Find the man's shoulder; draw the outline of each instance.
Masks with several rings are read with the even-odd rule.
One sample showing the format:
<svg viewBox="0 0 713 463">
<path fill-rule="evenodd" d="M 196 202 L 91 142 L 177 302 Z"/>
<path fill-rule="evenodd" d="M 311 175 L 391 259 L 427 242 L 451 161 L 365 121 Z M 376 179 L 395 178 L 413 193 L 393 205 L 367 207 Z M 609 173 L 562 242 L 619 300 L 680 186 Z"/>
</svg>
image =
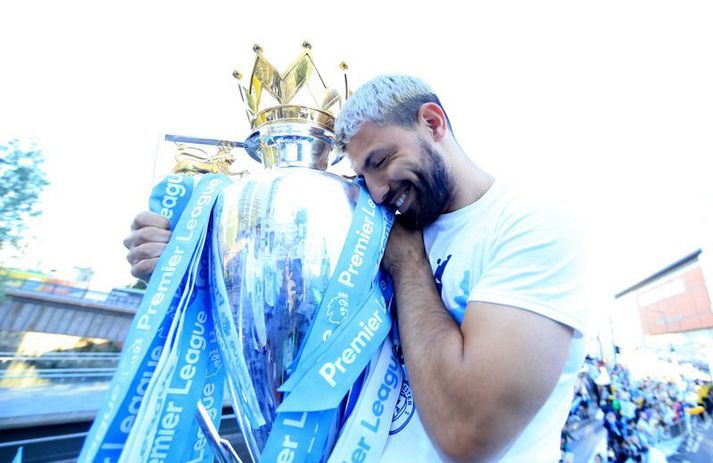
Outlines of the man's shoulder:
<svg viewBox="0 0 713 463">
<path fill-rule="evenodd" d="M 490 216 L 489 234 L 491 238 L 493 251 L 500 249 L 528 251 L 522 256 L 536 256 L 541 251 L 548 255 L 573 253 L 583 259 L 584 242 L 582 229 L 572 213 L 554 198 L 540 191 L 502 182 L 492 198 L 493 205 Z"/>
<path fill-rule="evenodd" d="M 525 219 L 533 221 L 539 220 L 545 223 L 574 223 L 574 216 L 571 209 L 566 206 L 562 196 L 530 186 L 509 183 L 502 181 L 495 192 L 498 209 L 503 220 L 509 223 Z"/>
<path fill-rule="evenodd" d="M 587 324 L 585 272 L 586 268 L 586 256 L 581 231 L 574 220 L 544 196 L 515 187 L 501 185 L 500 200 L 500 213 L 488 244 L 484 249 L 481 264 L 482 272 L 470 295 L 471 300 L 497 303 L 523 309 L 540 314 L 572 327 L 581 333 Z"/>
</svg>

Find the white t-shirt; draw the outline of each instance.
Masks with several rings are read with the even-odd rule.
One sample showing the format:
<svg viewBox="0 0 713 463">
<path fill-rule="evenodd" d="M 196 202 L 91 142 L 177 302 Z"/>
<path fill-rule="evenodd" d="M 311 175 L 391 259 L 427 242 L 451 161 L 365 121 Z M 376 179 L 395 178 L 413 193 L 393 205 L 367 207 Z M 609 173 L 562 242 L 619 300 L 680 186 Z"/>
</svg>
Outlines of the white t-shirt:
<svg viewBox="0 0 713 463">
<path fill-rule="evenodd" d="M 441 215 L 437 221 L 424 230 L 424 241 L 436 282 L 444 305 L 458 322 L 462 322 L 468 301 L 478 301 L 506 305 L 537 313 L 573 328 L 575 332 L 564 371 L 547 401 L 499 461 L 503 463 L 557 463 L 560 457 L 560 434 L 569 412 L 576 380 L 585 356 L 584 333 L 586 321 L 586 307 L 583 283 L 582 252 L 579 236 L 561 215 L 555 214 L 497 181 L 478 201 L 457 211 Z M 398 462 L 437 462 L 441 460 L 418 418 L 408 385 L 402 391 L 393 420 L 391 432 L 381 461 L 385 463 Z"/>
</svg>

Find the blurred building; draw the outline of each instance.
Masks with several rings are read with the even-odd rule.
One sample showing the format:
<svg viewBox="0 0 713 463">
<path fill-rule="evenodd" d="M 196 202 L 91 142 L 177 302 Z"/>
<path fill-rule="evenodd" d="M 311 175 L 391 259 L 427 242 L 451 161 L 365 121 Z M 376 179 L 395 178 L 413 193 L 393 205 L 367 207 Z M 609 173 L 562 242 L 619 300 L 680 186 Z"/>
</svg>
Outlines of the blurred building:
<svg viewBox="0 0 713 463">
<path fill-rule="evenodd" d="M 713 306 L 711 299 L 713 276 L 713 257 L 703 249 L 697 249 L 640 281 L 616 294 L 617 308 L 612 315 L 612 332 L 615 344 L 622 350 L 648 350 L 662 356 L 667 356 L 676 361 L 686 361 L 713 364 Z"/>
<path fill-rule="evenodd" d="M 38 349 L 43 352 L 69 348 L 68 345 L 85 346 L 87 338 L 94 344 L 111 344 L 115 350 L 122 345 L 134 315 L 143 297 L 143 291 L 130 288 L 114 288 L 109 291 L 97 291 L 89 289 L 87 281 L 57 279 L 55 274 L 47 274 L 35 271 L 7 269 L 0 272 L 0 352 L 18 352 Z M 80 269 L 74 276 L 90 277 L 91 273 Z"/>
</svg>

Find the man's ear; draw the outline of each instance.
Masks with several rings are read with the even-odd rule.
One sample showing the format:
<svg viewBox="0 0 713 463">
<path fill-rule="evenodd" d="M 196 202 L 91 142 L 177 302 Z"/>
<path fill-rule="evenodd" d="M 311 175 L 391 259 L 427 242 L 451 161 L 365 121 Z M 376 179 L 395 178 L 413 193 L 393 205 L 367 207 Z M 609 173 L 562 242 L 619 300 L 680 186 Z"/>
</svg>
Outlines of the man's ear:
<svg viewBox="0 0 713 463">
<path fill-rule="evenodd" d="M 424 104 L 419 108 L 418 119 L 419 125 L 422 125 L 424 129 L 428 131 L 430 135 L 435 142 L 440 142 L 446 135 L 448 130 L 447 119 L 444 111 L 438 103 L 429 102 Z"/>
</svg>

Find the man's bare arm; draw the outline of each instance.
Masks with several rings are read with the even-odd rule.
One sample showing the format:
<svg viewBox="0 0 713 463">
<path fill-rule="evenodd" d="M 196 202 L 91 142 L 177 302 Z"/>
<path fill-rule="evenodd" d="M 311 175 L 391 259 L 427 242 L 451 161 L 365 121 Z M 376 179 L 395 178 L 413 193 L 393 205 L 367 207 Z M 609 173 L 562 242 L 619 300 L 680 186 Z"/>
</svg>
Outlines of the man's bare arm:
<svg viewBox="0 0 713 463">
<path fill-rule="evenodd" d="M 426 258 L 420 232 L 409 232 L 396 226 L 384 263 L 393 275 L 396 292 L 399 329 L 405 360 L 417 407 L 428 435 L 443 454 L 455 461 L 491 461 L 506 451 L 549 397 L 565 365 L 573 333 L 572 329 L 540 315 L 517 308 L 478 302 L 469 302 L 462 325 L 458 325 L 445 309 L 435 287 L 430 266 Z"/>
</svg>

